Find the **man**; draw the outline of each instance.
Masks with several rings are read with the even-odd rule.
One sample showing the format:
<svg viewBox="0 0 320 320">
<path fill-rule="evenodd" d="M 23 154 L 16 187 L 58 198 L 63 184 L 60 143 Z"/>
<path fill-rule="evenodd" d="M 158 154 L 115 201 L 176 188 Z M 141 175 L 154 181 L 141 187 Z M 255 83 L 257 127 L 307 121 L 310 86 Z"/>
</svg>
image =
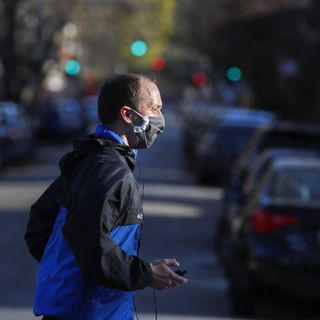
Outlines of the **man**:
<svg viewBox="0 0 320 320">
<path fill-rule="evenodd" d="M 98 111 L 101 124 L 97 126 L 95 133 L 87 139 L 75 143 L 74 151 L 64 156 L 60 162 L 61 174 L 31 208 L 30 217 L 25 238 L 31 253 L 40 262 L 35 294 L 34 311 L 35 315 L 44 315 L 43 319 L 88 320 L 133 319 L 133 291 L 149 286 L 158 290 L 170 288 L 178 284 L 186 283 L 187 279 L 176 274 L 170 267 L 180 265 L 175 259 L 161 259 L 148 264 L 137 257 L 142 222 L 143 218 L 142 203 L 133 171 L 137 149 L 150 147 L 156 138 L 164 130 L 164 119 L 161 112 L 162 104 L 159 89 L 153 81 L 143 76 L 132 74 L 116 75 L 106 81 L 100 92 L 98 102 Z"/>
</svg>

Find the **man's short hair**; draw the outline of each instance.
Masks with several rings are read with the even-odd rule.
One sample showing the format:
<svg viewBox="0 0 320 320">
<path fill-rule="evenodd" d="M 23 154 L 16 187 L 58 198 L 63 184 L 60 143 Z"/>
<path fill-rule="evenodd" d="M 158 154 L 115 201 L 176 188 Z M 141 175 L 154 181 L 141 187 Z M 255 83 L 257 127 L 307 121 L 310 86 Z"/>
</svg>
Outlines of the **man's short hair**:
<svg viewBox="0 0 320 320">
<path fill-rule="evenodd" d="M 128 106 L 133 109 L 137 110 L 140 102 L 142 98 L 141 91 L 141 81 L 145 79 L 145 80 L 155 82 L 155 81 L 144 76 L 137 74 L 122 74 L 118 75 L 115 75 L 105 81 L 100 90 L 98 101 L 98 113 L 100 121 L 105 124 L 112 124 L 116 122 L 119 118 L 119 111 L 122 106 Z"/>
</svg>

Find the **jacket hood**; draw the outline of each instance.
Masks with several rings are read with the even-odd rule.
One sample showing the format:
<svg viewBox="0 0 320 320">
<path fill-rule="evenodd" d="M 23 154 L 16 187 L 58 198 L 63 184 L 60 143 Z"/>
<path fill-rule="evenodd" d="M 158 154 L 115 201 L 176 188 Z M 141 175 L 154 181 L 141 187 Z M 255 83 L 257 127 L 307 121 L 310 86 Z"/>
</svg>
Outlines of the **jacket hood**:
<svg viewBox="0 0 320 320">
<path fill-rule="evenodd" d="M 73 150 L 62 157 L 59 163 L 61 174 L 65 176 L 69 176 L 77 167 L 80 162 L 91 152 L 95 150 L 103 151 L 103 150 L 112 148 L 116 150 L 125 157 L 129 166 L 133 170 L 135 162 L 132 152 L 131 148 L 125 145 L 122 145 L 115 141 L 110 139 L 96 138 L 94 136 L 90 136 L 82 140 L 77 140 L 73 142 Z"/>
</svg>

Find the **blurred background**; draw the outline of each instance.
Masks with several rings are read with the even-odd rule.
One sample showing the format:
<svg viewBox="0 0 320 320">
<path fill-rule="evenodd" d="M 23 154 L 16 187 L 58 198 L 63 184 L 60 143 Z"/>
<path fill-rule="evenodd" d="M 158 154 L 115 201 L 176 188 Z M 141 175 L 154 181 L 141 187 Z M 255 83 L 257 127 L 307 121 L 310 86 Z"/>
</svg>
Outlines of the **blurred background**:
<svg viewBox="0 0 320 320">
<path fill-rule="evenodd" d="M 32 314 L 32 303 L 37 264 L 28 253 L 23 239 L 30 206 L 59 173 L 58 162 L 61 156 L 70 150 L 74 139 L 92 133 L 97 123 L 97 97 L 100 85 L 112 74 L 130 72 L 145 74 L 157 80 L 163 99 L 167 128 L 153 148 L 139 153 L 140 170 L 136 172 L 139 183 L 144 184 L 145 224 L 141 257 L 148 261 L 162 257 L 177 258 L 188 272 L 189 284 L 157 295 L 156 305 L 149 289 L 137 293 L 136 302 L 138 317 L 145 320 L 154 319 L 156 308 L 160 319 L 299 319 L 320 318 L 318 304 L 320 297 L 320 120 L 320 2 L 315 0 L 142 0 L 0 0 L 0 283 L 0 319 L 36 319 Z"/>
</svg>

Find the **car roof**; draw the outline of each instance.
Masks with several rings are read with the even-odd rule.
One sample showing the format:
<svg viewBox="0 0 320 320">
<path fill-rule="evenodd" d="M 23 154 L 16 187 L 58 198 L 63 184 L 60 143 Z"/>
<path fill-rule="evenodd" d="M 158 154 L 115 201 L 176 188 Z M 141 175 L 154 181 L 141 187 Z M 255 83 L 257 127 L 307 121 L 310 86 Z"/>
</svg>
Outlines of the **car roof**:
<svg viewBox="0 0 320 320">
<path fill-rule="evenodd" d="M 269 125 L 268 124 L 256 122 L 250 121 L 222 121 L 218 126 L 218 128 L 223 128 L 228 127 L 232 128 L 233 127 L 238 128 L 242 127 L 245 128 L 245 127 L 254 129 L 259 128 L 265 126 Z"/>
<path fill-rule="evenodd" d="M 18 108 L 18 104 L 12 101 L 0 101 L 0 107 L 5 108 L 14 108 L 14 109 Z"/>
<path fill-rule="evenodd" d="M 320 160 L 320 150 L 318 153 L 314 150 L 303 149 L 277 148 L 272 148 L 262 152 L 250 167 L 247 178 L 244 184 L 244 189 L 248 190 L 252 187 L 256 179 L 266 170 L 271 166 L 275 166 L 277 163 L 277 168 L 286 166 L 286 164 L 289 164 L 289 161 L 293 160 L 292 164 L 291 166 L 295 165 L 295 167 L 300 166 L 301 168 L 301 163 L 306 163 L 304 159 L 310 159 L 318 161 Z M 319 156 L 319 158 L 316 157 Z"/>
<path fill-rule="evenodd" d="M 273 166 L 275 169 L 290 168 L 315 168 L 320 169 L 320 158 L 314 157 L 297 156 L 294 156 L 290 157 L 282 157 L 274 159 L 274 163 Z"/>
<path fill-rule="evenodd" d="M 271 112 L 262 110 L 254 109 L 256 110 L 251 110 L 240 108 L 226 108 L 225 112 L 223 116 L 222 121 L 230 122 L 237 121 L 241 122 L 242 121 L 246 122 L 259 123 L 271 123 L 275 122 L 277 118 L 275 114 Z"/>
<path fill-rule="evenodd" d="M 275 148 L 309 149 L 320 150 L 320 130 L 319 126 L 295 123 L 291 122 L 281 122 L 269 127 L 265 127 L 259 128 L 253 133 L 235 165 L 235 172 L 241 172 L 242 169 L 246 167 L 248 163 L 255 155 L 260 153 L 264 150 Z"/>
<path fill-rule="evenodd" d="M 274 148 L 269 148 L 263 151 L 259 154 L 258 158 L 271 158 L 279 156 L 294 155 L 315 155 L 319 154 L 320 156 L 320 150 L 304 148 L 290 148 L 282 147 L 276 148 L 278 147 L 272 147 Z"/>
<path fill-rule="evenodd" d="M 302 124 L 290 122 L 280 122 L 271 127 L 267 128 L 263 128 L 257 131 L 257 135 L 261 135 L 263 139 L 264 138 L 270 139 L 275 138 L 287 137 L 292 139 L 300 137 L 313 137 L 320 138 L 320 130 L 319 126 L 314 125 Z"/>
</svg>

